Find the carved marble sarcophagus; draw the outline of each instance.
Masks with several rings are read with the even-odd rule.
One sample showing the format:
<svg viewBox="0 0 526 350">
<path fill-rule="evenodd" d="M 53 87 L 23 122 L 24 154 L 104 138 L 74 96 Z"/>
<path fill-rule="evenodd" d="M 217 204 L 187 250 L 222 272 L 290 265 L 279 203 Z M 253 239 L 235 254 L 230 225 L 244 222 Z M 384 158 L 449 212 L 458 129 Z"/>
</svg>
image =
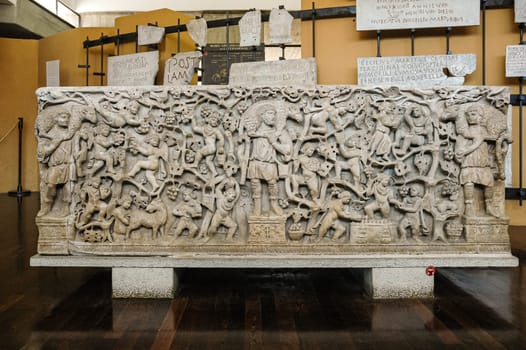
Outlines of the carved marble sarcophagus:
<svg viewBox="0 0 526 350">
<path fill-rule="evenodd" d="M 36 127 L 41 184 L 41 209 L 36 219 L 39 230 L 39 254 L 145 255 L 168 256 L 180 253 L 321 255 L 408 254 L 454 254 L 509 253 L 508 221 L 504 213 L 504 166 L 510 138 L 507 126 L 508 89 L 500 87 L 364 88 L 353 86 L 318 86 L 314 88 L 238 87 L 229 86 L 177 87 L 128 87 L 44 88 L 37 91 L 39 110 Z"/>
</svg>

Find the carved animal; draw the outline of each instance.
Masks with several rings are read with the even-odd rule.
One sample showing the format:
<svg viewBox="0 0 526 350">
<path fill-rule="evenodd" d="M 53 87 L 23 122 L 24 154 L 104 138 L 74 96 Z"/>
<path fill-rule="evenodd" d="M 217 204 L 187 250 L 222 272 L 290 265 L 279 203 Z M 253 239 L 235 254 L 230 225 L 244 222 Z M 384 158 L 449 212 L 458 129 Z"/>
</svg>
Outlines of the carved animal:
<svg viewBox="0 0 526 350">
<path fill-rule="evenodd" d="M 167 208 L 161 199 L 157 198 L 148 204 L 145 211 L 139 210 L 133 211 L 130 216 L 130 222 L 126 231 L 126 239 L 130 237 L 131 232 L 141 227 L 152 228 L 152 239 L 156 238 L 164 234 L 164 226 L 166 223 L 168 215 Z"/>
</svg>

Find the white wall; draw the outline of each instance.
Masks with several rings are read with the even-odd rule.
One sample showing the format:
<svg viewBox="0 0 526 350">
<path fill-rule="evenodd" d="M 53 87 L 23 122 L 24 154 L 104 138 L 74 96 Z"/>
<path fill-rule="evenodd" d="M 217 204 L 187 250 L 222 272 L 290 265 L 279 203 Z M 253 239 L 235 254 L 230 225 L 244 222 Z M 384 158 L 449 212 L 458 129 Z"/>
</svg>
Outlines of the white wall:
<svg viewBox="0 0 526 350">
<path fill-rule="evenodd" d="M 192 11 L 215 10 L 221 11 L 230 10 L 244 10 L 252 8 L 267 10 L 283 5 L 288 10 L 297 10 L 301 9 L 301 0 L 256 0 L 252 1 L 242 0 L 177 0 L 173 1 L 159 0 L 150 0 L 148 1 L 140 0 L 67 0 L 65 2 L 71 3 L 74 10 L 80 13 L 87 12 L 102 12 L 125 11 L 133 12 L 148 11 L 157 9 L 166 8 L 177 11 Z"/>
</svg>

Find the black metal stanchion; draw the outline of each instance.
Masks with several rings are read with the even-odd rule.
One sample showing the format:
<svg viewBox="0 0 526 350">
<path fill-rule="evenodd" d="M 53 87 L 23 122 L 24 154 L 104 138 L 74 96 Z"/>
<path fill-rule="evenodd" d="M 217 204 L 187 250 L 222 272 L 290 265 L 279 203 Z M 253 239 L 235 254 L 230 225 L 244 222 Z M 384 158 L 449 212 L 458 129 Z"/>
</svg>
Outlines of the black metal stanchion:
<svg viewBox="0 0 526 350">
<path fill-rule="evenodd" d="M 8 194 L 10 196 L 14 196 L 19 197 L 28 196 L 30 195 L 30 191 L 23 191 L 22 188 L 22 136 L 23 122 L 23 118 L 19 117 L 18 120 L 18 182 L 17 189 L 14 191 L 9 191 Z"/>
<path fill-rule="evenodd" d="M 381 44 L 381 31 L 379 30 L 377 30 L 377 56 L 375 57 L 381 57 L 381 50 L 380 52 L 381 46 L 380 46 Z"/>
</svg>

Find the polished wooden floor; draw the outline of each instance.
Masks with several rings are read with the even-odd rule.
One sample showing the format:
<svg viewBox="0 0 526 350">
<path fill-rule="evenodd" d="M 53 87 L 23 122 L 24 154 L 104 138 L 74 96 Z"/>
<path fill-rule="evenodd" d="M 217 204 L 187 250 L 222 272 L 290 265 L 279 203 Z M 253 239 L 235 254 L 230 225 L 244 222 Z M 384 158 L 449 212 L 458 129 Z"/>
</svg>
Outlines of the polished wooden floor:
<svg viewBox="0 0 526 350">
<path fill-rule="evenodd" d="M 346 270 L 232 270 L 214 269 L 185 271 L 180 289 L 173 300 L 117 300 L 111 298 L 110 271 L 101 269 L 29 268 L 28 260 L 36 251 L 37 234 L 34 219 L 38 204 L 37 195 L 20 200 L 0 194 L 0 349 L 279 349 L 526 349 L 526 227 L 511 227 L 513 253 L 522 260 L 519 268 L 457 269 L 440 269 L 436 279 L 435 298 L 421 300 L 373 301 L 363 295 L 360 286 Z"/>
</svg>

